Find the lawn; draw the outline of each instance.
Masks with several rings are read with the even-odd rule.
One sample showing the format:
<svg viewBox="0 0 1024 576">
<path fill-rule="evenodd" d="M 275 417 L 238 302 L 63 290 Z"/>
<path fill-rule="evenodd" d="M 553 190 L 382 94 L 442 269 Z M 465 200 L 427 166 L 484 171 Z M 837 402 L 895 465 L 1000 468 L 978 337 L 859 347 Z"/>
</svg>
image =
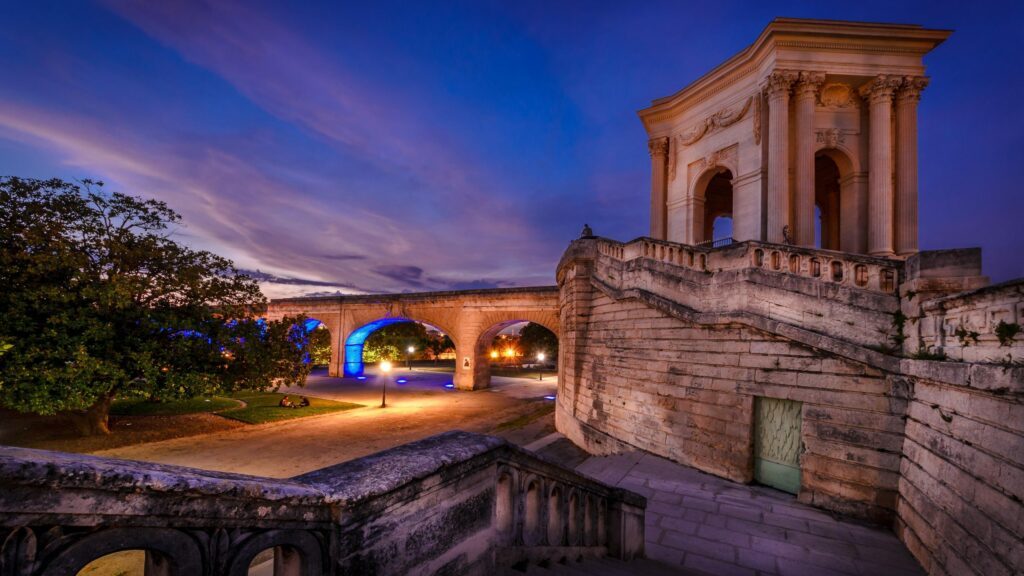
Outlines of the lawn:
<svg viewBox="0 0 1024 576">
<path fill-rule="evenodd" d="M 308 397 L 312 405 L 302 408 L 283 408 L 278 406 L 280 399 L 286 394 L 269 392 L 239 392 L 229 395 L 234 399 L 240 400 L 246 403 L 245 407 L 226 410 L 217 415 L 252 424 L 273 422 L 343 411 L 364 406 L 359 404 Z M 297 403 L 301 396 L 294 394 L 289 394 L 290 399 Z"/>
<path fill-rule="evenodd" d="M 111 406 L 111 415 L 118 416 L 165 416 L 215 412 L 232 408 L 238 408 L 242 406 L 239 401 L 224 397 L 215 396 L 211 397 L 200 397 L 184 400 L 161 402 L 154 402 L 144 399 L 127 399 L 114 401 Z"/>
<path fill-rule="evenodd" d="M 363 405 L 309 397 L 311 406 L 293 409 L 278 407 L 280 400 L 286 394 L 271 392 L 246 391 L 233 393 L 226 397 L 213 396 L 166 402 L 154 402 L 143 399 L 118 400 L 112 404 L 111 414 L 117 416 L 171 416 L 202 413 L 215 413 L 219 416 L 251 424 L 257 424 L 305 417 L 336 412 L 362 407 Z M 290 398 L 296 403 L 300 400 L 300 395 L 290 394 Z"/>
</svg>

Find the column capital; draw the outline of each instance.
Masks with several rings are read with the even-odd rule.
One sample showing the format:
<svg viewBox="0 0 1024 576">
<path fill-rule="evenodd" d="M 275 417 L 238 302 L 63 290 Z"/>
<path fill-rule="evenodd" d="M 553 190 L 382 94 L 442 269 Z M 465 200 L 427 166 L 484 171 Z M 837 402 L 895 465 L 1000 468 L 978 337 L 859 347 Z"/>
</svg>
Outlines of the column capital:
<svg viewBox="0 0 1024 576">
<path fill-rule="evenodd" d="M 920 76 L 906 76 L 901 79 L 900 87 L 896 95 L 897 100 L 908 100 L 919 101 L 921 93 L 928 85 L 930 80 L 928 77 Z"/>
<path fill-rule="evenodd" d="M 649 153 L 652 158 L 657 157 L 663 157 L 667 156 L 669 148 L 669 137 L 662 137 L 660 138 L 653 138 L 648 141 L 648 147 Z"/>
<path fill-rule="evenodd" d="M 795 70 L 773 70 L 762 82 L 762 88 L 767 92 L 769 97 L 773 98 L 789 94 L 789 92 L 793 84 L 799 77 L 799 73 Z"/>
<path fill-rule="evenodd" d="M 821 87 L 825 80 L 826 74 L 823 72 L 801 71 L 795 84 L 795 93 L 798 98 L 807 97 L 816 97 Z"/>
<path fill-rule="evenodd" d="M 882 102 L 891 102 L 896 89 L 899 88 L 902 82 L 902 78 L 888 75 L 879 75 L 866 83 L 860 87 L 859 92 L 860 96 L 866 100 L 873 103 Z"/>
</svg>

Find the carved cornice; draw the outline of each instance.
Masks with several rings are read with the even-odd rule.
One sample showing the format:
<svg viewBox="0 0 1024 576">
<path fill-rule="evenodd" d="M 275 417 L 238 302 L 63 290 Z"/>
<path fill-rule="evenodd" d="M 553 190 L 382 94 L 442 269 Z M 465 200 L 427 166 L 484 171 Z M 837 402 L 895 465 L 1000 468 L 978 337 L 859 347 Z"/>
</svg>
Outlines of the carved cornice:
<svg viewBox="0 0 1024 576">
<path fill-rule="evenodd" d="M 794 82 L 799 78 L 799 72 L 790 70 L 773 70 L 762 82 L 763 89 L 767 92 L 769 98 L 774 98 L 788 95 Z"/>
<path fill-rule="evenodd" d="M 740 108 L 726 109 L 721 110 L 713 114 L 693 128 L 677 137 L 680 145 L 687 146 L 697 142 L 707 134 L 716 130 L 727 127 L 741 120 L 749 110 L 753 102 L 754 97 L 750 96 Z"/>
<path fill-rule="evenodd" d="M 659 156 L 665 157 L 668 153 L 669 147 L 669 137 L 662 137 L 648 140 L 648 147 L 649 153 L 652 158 Z"/>
<path fill-rule="evenodd" d="M 798 79 L 795 85 L 795 93 L 797 98 L 816 98 L 820 88 L 824 83 L 826 75 L 824 72 L 801 71 L 799 75 Z"/>
<path fill-rule="evenodd" d="M 896 95 L 897 100 L 911 100 L 918 101 L 924 88 L 928 86 L 930 78 L 922 76 L 906 76 L 902 79 L 900 87 Z"/>
<path fill-rule="evenodd" d="M 862 86 L 859 90 L 860 96 L 871 103 L 886 102 L 891 101 L 896 89 L 899 88 L 902 82 L 902 78 L 886 75 L 879 75 L 867 83 Z"/>
</svg>

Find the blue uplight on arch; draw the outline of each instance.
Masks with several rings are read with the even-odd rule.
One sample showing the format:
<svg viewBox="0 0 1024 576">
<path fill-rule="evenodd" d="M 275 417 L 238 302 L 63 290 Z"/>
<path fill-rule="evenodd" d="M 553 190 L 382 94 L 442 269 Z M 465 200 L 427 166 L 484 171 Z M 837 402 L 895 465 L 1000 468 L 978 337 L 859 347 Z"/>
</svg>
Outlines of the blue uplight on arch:
<svg viewBox="0 0 1024 576">
<path fill-rule="evenodd" d="M 364 364 L 362 360 L 364 343 L 371 333 L 385 326 L 398 323 L 411 321 L 405 318 L 393 317 L 378 320 L 365 325 L 353 331 L 345 342 L 344 361 L 344 372 L 346 376 L 358 376 L 363 374 L 364 370 Z"/>
</svg>

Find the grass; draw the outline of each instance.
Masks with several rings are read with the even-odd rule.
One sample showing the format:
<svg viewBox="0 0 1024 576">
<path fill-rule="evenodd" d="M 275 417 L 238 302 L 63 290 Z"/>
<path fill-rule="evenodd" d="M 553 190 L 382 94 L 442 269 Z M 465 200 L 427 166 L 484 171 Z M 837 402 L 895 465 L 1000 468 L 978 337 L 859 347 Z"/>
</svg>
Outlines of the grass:
<svg viewBox="0 0 1024 576">
<path fill-rule="evenodd" d="M 291 409 L 278 406 L 280 399 L 286 394 L 270 392 L 237 392 L 230 397 L 247 403 L 245 407 L 226 410 L 217 415 L 251 424 L 257 424 L 287 420 L 332 413 L 361 407 L 364 405 L 309 397 L 311 405 L 307 407 Z M 302 396 L 294 394 L 287 394 L 296 404 Z"/>
<path fill-rule="evenodd" d="M 240 407 L 240 402 L 229 398 L 214 396 L 212 397 L 200 397 L 183 400 L 163 402 L 154 402 L 143 399 L 133 399 L 117 400 L 112 403 L 111 414 L 117 416 L 162 416 L 217 412 L 217 411 Z"/>
<path fill-rule="evenodd" d="M 163 402 L 154 402 L 142 399 L 118 400 L 112 404 L 111 414 L 117 416 L 170 416 L 203 413 L 215 413 L 219 416 L 251 424 L 256 424 L 286 420 L 331 413 L 362 407 L 358 404 L 308 397 L 311 403 L 308 407 L 292 409 L 279 407 L 280 400 L 285 393 L 246 391 L 231 394 L 227 397 L 200 397 L 183 400 Z M 292 400 L 297 404 L 301 395 L 289 394 Z"/>
</svg>

